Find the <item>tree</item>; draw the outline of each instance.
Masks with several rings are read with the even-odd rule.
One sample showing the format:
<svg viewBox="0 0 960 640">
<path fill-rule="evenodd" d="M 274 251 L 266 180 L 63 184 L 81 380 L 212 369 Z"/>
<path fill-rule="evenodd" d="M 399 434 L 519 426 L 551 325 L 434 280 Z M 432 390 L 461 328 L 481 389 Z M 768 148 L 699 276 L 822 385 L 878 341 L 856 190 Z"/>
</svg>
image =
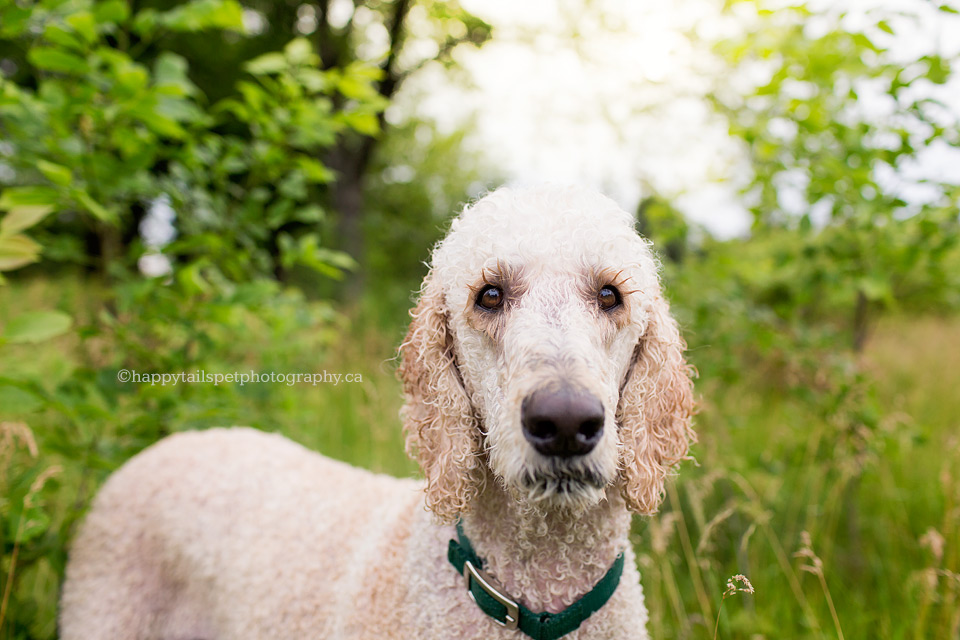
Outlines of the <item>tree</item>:
<svg viewBox="0 0 960 640">
<path fill-rule="evenodd" d="M 731 135 L 741 141 L 753 171 L 744 193 L 754 220 L 755 237 L 792 233 L 795 239 L 783 247 L 768 281 L 784 313 L 799 313 L 809 320 L 840 307 L 845 309 L 852 348 L 861 351 L 868 334 L 871 316 L 877 309 L 950 284 L 944 260 L 960 239 L 957 204 L 960 188 L 956 181 L 922 180 L 928 194 L 922 199 L 908 199 L 899 186 L 912 180 L 906 174 L 933 145 L 960 147 L 960 122 L 937 98 L 936 88 L 949 82 L 954 63 L 933 51 L 906 62 L 897 60 L 880 41 L 910 27 L 910 14 L 877 11 L 866 15 L 863 29 L 851 28 L 851 16 L 832 10 L 815 14 L 804 4 L 771 11 L 763 1 L 730 3 L 754 10 L 748 34 L 719 43 L 717 50 L 733 69 L 755 72 L 748 77 L 763 78 L 740 93 L 746 74 L 725 78 L 712 97 L 715 105 L 728 122 Z M 914 9 L 937 11 L 919 4 Z"/>
<path fill-rule="evenodd" d="M 463 44 L 479 46 L 491 37 L 491 26 L 463 9 L 458 1 L 425 0 L 355 1 L 352 12 L 344 24 L 334 23 L 331 0 L 321 0 L 310 6 L 315 7 L 317 26 L 313 36 L 318 48 L 323 69 L 350 68 L 360 60 L 359 47 L 369 38 L 368 34 L 375 24 L 387 33 L 387 45 L 379 63 L 380 75 L 374 90 L 386 101 L 391 101 L 403 84 L 415 73 L 432 62 L 452 66 L 454 49 Z M 330 201 L 339 218 L 339 231 L 342 249 L 364 263 L 363 223 L 368 173 L 375 153 L 383 138 L 381 134 L 386 125 L 385 112 L 379 112 L 377 125 L 355 135 L 342 135 L 328 156 L 328 164 L 339 174 L 331 189 Z M 429 35 L 417 37 L 433 43 L 432 55 L 413 57 L 407 45 L 414 39 L 409 34 L 413 24 L 419 25 L 418 32 L 426 31 Z M 361 27 L 357 15 L 363 15 L 367 24 Z M 347 100 L 360 96 L 345 95 Z"/>
<path fill-rule="evenodd" d="M 162 195 L 171 197 L 182 213 L 178 223 L 181 239 L 168 250 L 206 280 L 237 282 L 275 274 L 297 262 L 330 276 L 347 264 L 342 257 L 320 247 L 315 228 L 323 213 L 314 202 L 335 176 L 319 159 L 348 131 L 374 131 L 383 102 L 373 87 L 378 72 L 360 61 L 348 68 L 323 71 L 308 39 L 292 39 L 282 51 L 266 53 L 241 66 L 245 77 L 235 87 L 238 98 L 223 99 L 211 106 L 188 75 L 188 61 L 171 51 L 147 56 L 150 46 L 171 34 L 242 28 L 242 6 L 231 0 L 195 0 L 164 12 L 148 8 L 132 14 L 123 0 L 89 1 L 23 9 L 14 4 L 3 7 L 3 37 L 20 44 L 33 71 L 21 84 L 0 78 L 0 130 L 11 149 L 5 162 L 14 170 L 14 184 L 1 192 L 0 209 L 58 214 L 54 232 L 42 237 L 43 224 L 35 237 L 53 253 L 82 262 L 94 257 L 104 275 L 134 264 L 144 250 L 138 239 L 140 216 L 147 202 Z M 91 232 L 98 245 L 87 251 L 80 243 Z"/>
<path fill-rule="evenodd" d="M 682 263 L 688 248 L 690 226 L 681 213 L 668 200 L 656 195 L 649 195 L 640 201 L 637 211 L 637 231 L 643 236 L 653 241 L 656 248 L 665 258 L 674 263 Z"/>
</svg>

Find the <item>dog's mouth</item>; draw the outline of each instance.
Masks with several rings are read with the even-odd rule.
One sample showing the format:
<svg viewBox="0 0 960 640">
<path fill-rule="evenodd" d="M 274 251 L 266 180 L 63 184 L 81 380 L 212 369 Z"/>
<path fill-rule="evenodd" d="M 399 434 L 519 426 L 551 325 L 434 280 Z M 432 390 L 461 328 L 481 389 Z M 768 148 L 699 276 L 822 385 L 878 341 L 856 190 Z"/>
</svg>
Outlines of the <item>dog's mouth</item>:
<svg viewBox="0 0 960 640">
<path fill-rule="evenodd" d="M 520 486 L 531 502 L 541 502 L 553 499 L 568 500 L 592 499 L 604 490 L 607 483 L 601 474 L 590 468 L 572 467 L 561 462 L 551 461 L 547 464 L 534 470 L 530 470 L 522 476 Z"/>
</svg>

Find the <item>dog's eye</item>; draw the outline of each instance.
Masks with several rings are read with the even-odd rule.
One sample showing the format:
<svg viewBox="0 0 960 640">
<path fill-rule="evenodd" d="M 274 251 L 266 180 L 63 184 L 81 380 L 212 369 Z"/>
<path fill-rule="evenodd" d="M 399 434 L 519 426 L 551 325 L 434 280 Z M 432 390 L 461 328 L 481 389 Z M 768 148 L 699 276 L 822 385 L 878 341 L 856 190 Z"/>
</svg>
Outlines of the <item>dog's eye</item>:
<svg viewBox="0 0 960 640">
<path fill-rule="evenodd" d="M 622 299 L 618 290 L 613 285 L 606 285 L 600 289 L 597 295 L 598 306 L 603 310 L 608 311 L 614 309 L 622 304 Z"/>
<path fill-rule="evenodd" d="M 502 289 L 491 285 L 487 285 L 480 292 L 476 300 L 476 305 L 488 310 L 493 310 L 502 306 L 504 297 Z"/>
</svg>

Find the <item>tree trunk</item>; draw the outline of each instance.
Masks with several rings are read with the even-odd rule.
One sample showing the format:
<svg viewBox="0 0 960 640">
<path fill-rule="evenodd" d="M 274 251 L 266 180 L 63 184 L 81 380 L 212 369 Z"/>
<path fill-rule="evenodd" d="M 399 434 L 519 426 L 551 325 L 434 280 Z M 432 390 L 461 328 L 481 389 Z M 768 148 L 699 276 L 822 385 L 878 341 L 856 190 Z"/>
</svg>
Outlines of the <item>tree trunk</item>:
<svg viewBox="0 0 960 640">
<path fill-rule="evenodd" d="M 855 353 L 861 353 L 865 345 L 868 331 L 868 320 L 869 302 L 866 296 L 862 290 L 858 290 L 857 295 L 853 323 L 853 348 Z"/>
<path fill-rule="evenodd" d="M 362 225 L 365 198 L 364 193 L 363 172 L 342 172 L 340 178 L 333 184 L 332 195 L 333 205 L 338 214 L 338 232 L 342 249 L 357 261 L 358 266 L 356 271 L 347 275 L 347 281 L 351 288 L 362 292 L 365 281 L 366 250 Z"/>
<path fill-rule="evenodd" d="M 101 276 L 108 278 L 110 265 L 120 257 L 122 249 L 121 232 L 116 226 L 106 223 L 97 221 L 96 224 L 96 230 L 99 246 L 98 266 Z"/>
<path fill-rule="evenodd" d="M 363 136 L 359 141 L 351 140 L 349 136 L 343 136 L 331 153 L 329 164 L 339 175 L 331 188 L 331 198 L 333 206 L 338 215 L 338 231 L 340 238 L 340 247 L 358 262 L 358 269 L 347 276 L 347 284 L 355 294 L 363 290 L 366 262 L 363 228 L 363 219 L 365 200 L 365 188 L 364 179 L 369 168 L 379 137 Z M 395 0 L 388 28 L 390 43 L 389 54 L 381 66 L 384 75 L 377 87 L 378 93 L 388 101 L 392 99 L 403 79 L 395 65 L 404 40 L 404 24 L 411 6 L 411 0 Z M 332 31 L 327 22 L 328 0 L 321 0 L 318 5 L 321 19 L 320 44 L 324 68 L 341 64 L 343 52 L 332 45 Z M 385 114 L 382 110 L 378 115 L 381 135 L 386 126 Z"/>
</svg>

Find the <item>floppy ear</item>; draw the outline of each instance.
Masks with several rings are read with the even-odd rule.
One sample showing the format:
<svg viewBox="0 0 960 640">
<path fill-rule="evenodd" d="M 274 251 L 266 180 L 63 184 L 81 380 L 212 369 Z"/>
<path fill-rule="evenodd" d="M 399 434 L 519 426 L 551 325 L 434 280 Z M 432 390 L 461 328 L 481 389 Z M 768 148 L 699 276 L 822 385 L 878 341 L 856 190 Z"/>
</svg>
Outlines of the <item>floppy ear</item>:
<svg viewBox="0 0 960 640">
<path fill-rule="evenodd" d="M 413 319 L 401 348 L 401 364 L 398 371 L 405 392 L 405 405 L 401 411 L 406 437 L 407 454 L 418 461 L 426 477 L 426 506 L 443 522 L 453 522 L 467 509 L 479 492 L 482 477 L 478 421 L 463 385 L 456 363 L 453 338 L 448 325 L 446 308 L 442 291 L 431 270 L 425 279 L 418 304 L 411 314 Z"/>
<path fill-rule="evenodd" d="M 691 427 L 693 407 L 692 371 L 683 358 L 685 344 L 662 296 L 658 295 L 654 303 L 647 329 L 636 346 L 628 375 L 621 392 L 617 415 L 622 446 L 621 461 L 623 467 L 621 492 L 629 507 L 638 513 L 650 515 L 657 511 L 665 491 L 665 480 L 674 465 L 687 457 L 689 446 L 697 438 Z"/>
</svg>

